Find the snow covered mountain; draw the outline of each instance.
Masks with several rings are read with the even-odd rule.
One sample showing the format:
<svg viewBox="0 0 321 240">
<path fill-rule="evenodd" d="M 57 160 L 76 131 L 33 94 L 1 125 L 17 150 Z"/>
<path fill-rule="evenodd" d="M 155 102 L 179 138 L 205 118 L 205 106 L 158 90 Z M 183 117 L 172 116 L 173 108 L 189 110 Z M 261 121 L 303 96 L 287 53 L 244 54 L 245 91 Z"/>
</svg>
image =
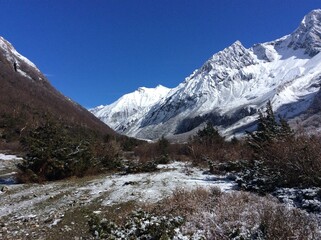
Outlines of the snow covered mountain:
<svg viewBox="0 0 321 240">
<path fill-rule="evenodd" d="M 103 106 L 103 105 L 97 107 L 90 110 L 92 113 L 104 122 L 117 131 L 122 133 L 129 129 L 139 125 L 141 121 L 154 105 L 167 95 L 170 89 L 160 85 L 155 88 L 150 88 L 142 87 L 132 93 L 127 94 L 123 96 L 115 102 L 110 105 Z"/>
<path fill-rule="evenodd" d="M 155 139 L 163 135 L 170 137 L 191 131 L 202 125 L 205 121 L 210 121 L 215 125 L 220 128 L 223 134 L 230 136 L 242 132 L 247 128 L 251 127 L 257 118 L 257 111 L 265 106 L 266 102 L 270 99 L 275 110 L 280 114 L 289 119 L 304 113 L 308 110 L 320 90 L 321 78 L 321 9 L 311 11 L 306 15 L 297 29 L 292 33 L 274 41 L 257 44 L 248 49 L 243 46 L 241 42 L 237 41 L 230 46 L 212 56 L 201 68 L 196 70 L 180 84 L 175 88 L 169 91 L 164 98 L 151 104 L 144 111 L 140 111 L 139 121 L 135 121 L 137 111 L 127 111 L 132 107 L 127 103 L 121 103 L 122 98 L 115 103 L 108 106 L 108 112 L 91 111 L 106 123 L 121 133 L 141 138 Z M 121 123 L 124 128 L 116 126 L 114 122 Z M 138 106 L 133 102 L 134 109 Z"/>
</svg>

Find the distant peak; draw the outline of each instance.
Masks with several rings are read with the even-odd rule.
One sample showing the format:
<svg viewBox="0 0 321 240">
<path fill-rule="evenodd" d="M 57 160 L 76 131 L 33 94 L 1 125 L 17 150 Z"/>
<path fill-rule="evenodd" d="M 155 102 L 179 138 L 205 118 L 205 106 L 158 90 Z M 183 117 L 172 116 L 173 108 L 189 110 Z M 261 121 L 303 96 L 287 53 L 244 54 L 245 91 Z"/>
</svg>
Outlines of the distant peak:
<svg viewBox="0 0 321 240">
<path fill-rule="evenodd" d="M 158 85 L 154 88 L 140 87 L 136 90 L 139 92 L 143 92 L 155 90 L 160 90 L 160 89 L 164 90 L 165 89 L 170 89 L 168 88 L 163 86 L 159 84 L 160 85 Z"/>
<path fill-rule="evenodd" d="M 305 16 L 296 30 L 285 39 L 284 39 L 287 45 L 287 47 L 295 49 L 305 49 L 305 53 L 312 57 L 321 51 L 321 9 L 317 9 L 312 11 Z"/>
<path fill-rule="evenodd" d="M 321 9 L 315 9 L 308 13 L 303 19 L 301 23 L 301 25 L 302 25 L 306 27 L 312 27 L 316 25 L 320 25 L 321 19 Z"/>
<path fill-rule="evenodd" d="M 242 46 L 243 47 L 242 43 L 238 40 L 237 40 L 230 46 Z"/>
<path fill-rule="evenodd" d="M 137 90 L 140 92 L 144 92 L 146 89 L 146 87 L 139 87 Z"/>
<path fill-rule="evenodd" d="M 159 85 L 156 86 L 156 90 L 163 89 L 167 89 L 168 90 L 170 89 L 164 86 L 159 84 Z"/>
</svg>

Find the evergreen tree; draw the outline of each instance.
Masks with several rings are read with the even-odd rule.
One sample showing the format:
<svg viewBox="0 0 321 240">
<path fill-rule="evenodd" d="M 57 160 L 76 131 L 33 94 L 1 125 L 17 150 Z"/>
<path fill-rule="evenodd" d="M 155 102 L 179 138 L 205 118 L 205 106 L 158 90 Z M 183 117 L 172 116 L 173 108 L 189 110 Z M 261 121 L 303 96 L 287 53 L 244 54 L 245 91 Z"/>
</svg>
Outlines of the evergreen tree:
<svg viewBox="0 0 321 240">
<path fill-rule="evenodd" d="M 204 144 L 208 146 L 215 144 L 220 144 L 224 143 L 225 139 L 220 134 L 216 128 L 215 129 L 211 122 L 207 122 L 206 126 L 201 130 L 198 131 L 196 137 L 196 139 L 199 143 Z M 195 138 L 194 139 L 195 141 Z"/>
<path fill-rule="evenodd" d="M 254 150 L 256 152 L 263 151 L 265 145 L 273 142 L 280 141 L 285 141 L 289 138 L 293 136 L 293 132 L 289 125 L 285 119 L 279 116 L 279 123 L 277 120 L 273 111 L 271 101 L 267 101 L 266 109 L 263 114 L 262 111 L 259 111 L 259 115 L 257 129 L 254 133 L 248 133 L 249 137 L 248 141 L 250 145 Z"/>
<path fill-rule="evenodd" d="M 92 155 L 89 143 L 71 136 L 68 132 L 68 128 L 62 124 L 49 120 L 41 126 L 30 132 L 21 140 L 21 142 L 27 152 L 28 152 L 24 160 L 18 167 L 27 178 L 32 178 L 31 181 L 54 180 L 60 179 L 74 175 L 83 175 L 88 168 L 90 167 Z"/>
</svg>

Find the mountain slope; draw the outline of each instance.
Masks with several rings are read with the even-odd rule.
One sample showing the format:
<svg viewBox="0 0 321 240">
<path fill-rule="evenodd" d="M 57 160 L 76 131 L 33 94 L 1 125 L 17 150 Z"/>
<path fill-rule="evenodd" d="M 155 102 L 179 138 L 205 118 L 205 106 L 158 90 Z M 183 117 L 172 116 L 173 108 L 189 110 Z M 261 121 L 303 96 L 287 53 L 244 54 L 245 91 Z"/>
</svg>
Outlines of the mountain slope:
<svg viewBox="0 0 321 240">
<path fill-rule="evenodd" d="M 155 88 L 148 88 L 142 87 L 132 93 L 127 94 L 123 96 L 111 105 L 99 106 L 89 110 L 101 120 L 106 123 L 115 130 L 123 133 L 135 126 L 139 125 L 143 117 L 149 112 L 151 108 L 163 98 L 167 95 L 170 89 L 160 85 Z"/>
<path fill-rule="evenodd" d="M 211 121 L 214 125 L 218 126 L 225 135 L 231 135 L 243 132 L 245 128 L 250 127 L 256 121 L 258 109 L 264 107 L 267 101 L 271 99 L 274 109 L 279 113 L 289 119 L 299 115 L 308 110 L 315 97 L 320 89 L 321 77 L 321 10 L 314 10 L 305 16 L 300 25 L 293 33 L 271 42 L 257 44 L 248 49 L 243 46 L 239 40 L 225 49 L 213 55 L 201 68 L 197 70 L 175 88 L 171 90 L 165 98 L 155 104 L 139 123 L 126 130 L 127 134 L 138 137 L 154 139 L 163 135 L 171 137 L 171 136 L 188 132 L 196 128 L 206 121 Z"/>
<path fill-rule="evenodd" d="M 84 108 L 63 95 L 54 88 L 36 66 L 16 51 L 10 43 L 1 37 L 0 40 L 0 82 L 1 86 L 0 91 L 0 142 L 2 145 L 8 142 L 16 141 L 18 136 L 27 128 L 31 128 L 44 121 L 44 117 L 50 116 L 58 121 L 63 121 L 72 126 L 99 132 L 103 134 L 116 134 L 111 129 L 96 118 Z"/>
</svg>

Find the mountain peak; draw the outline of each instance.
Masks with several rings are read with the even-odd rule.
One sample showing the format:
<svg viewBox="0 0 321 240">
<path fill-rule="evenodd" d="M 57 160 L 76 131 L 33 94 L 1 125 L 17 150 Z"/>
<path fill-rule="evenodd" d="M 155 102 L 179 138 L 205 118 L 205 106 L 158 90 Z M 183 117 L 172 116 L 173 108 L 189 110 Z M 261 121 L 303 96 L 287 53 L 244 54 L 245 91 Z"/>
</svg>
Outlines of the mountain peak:
<svg viewBox="0 0 321 240">
<path fill-rule="evenodd" d="M 170 90 L 170 89 L 161 85 L 158 85 L 154 88 L 140 87 L 136 90 L 141 93 L 149 92 L 166 91 L 166 92 Z"/>
<path fill-rule="evenodd" d="M 292 48 L 295 50 L 300 49 L 305 49 L 305 53 L 311 56 L 315 55 L 321 51 L 321 9 L 317 9 L 312 11 L 305 16 L 301 22 L 300 26 L 289 36 L 289 42 L 288 47 Z"/>
<path fill-rule="evenodd" d="M 238 40 L 237 40 L 229 47 L 239 47 L 244 48 L 244 47 L 240 41 Z"/>
<path fill-rule="evenodd" d="M 231 69 L 239 69 L 243 67 L 248 65 L 255 64 L 255 60 L 253 58 L 251 54 L 242 44 L 238 39 L 233 44 L 219 52 L 215 54 L 205 63 L 201 69 L 202 71 L 207 73 L 211 72 L 214 74 L 213 77 L 221 80 L 227 76 L 228 76 Z"/>
<path fill-rule="evenodd" d="M 317 9 L 313 10 L 304 17 L 301 23 L 301 25 L 304 25 L 306 27 L 311 27 L 315 26 L 320 25 L 321 19 L 321 9 Z"/>
</svg>

